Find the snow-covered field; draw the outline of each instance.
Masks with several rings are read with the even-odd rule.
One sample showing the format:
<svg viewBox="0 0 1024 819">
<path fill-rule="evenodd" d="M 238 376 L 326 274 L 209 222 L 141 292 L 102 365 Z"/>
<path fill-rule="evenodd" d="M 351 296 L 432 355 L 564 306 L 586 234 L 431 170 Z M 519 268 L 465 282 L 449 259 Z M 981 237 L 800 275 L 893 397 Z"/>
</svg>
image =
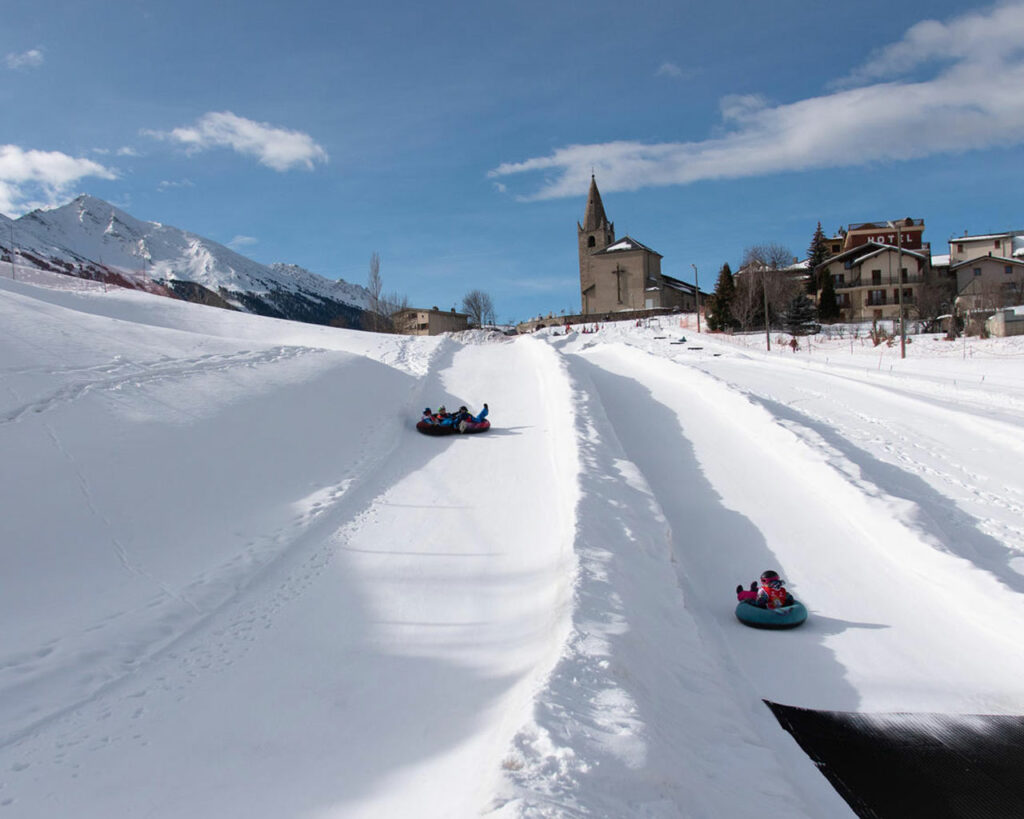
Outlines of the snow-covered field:
<svg viewBox="0 0 1024 819">
<path fill-rule="evenodd" d="M 796 818 L 854 815 L 761 702 L 866 712 L 1024 713 L 1024 435 L 1024 340 L 914 340 L 907 353 L 846 336 L 792 350 L 773 339 L 700 335 L 673 322 L 607 325 L 596 333 L 408 339 L 277 321 L 39 275 L 35 283 L 0 278 L 0 623 L 0 817 L 551 817 L 725 817 L 765 811 Z M 736 622 L 733 589 L 769 567 L 779 570 L 812 614 L 795 632 L 761 632 Z M 487 435 L 426 439 L 411 426 L 424 406 L 486 403 L 494 426 Z"/>
</svg>

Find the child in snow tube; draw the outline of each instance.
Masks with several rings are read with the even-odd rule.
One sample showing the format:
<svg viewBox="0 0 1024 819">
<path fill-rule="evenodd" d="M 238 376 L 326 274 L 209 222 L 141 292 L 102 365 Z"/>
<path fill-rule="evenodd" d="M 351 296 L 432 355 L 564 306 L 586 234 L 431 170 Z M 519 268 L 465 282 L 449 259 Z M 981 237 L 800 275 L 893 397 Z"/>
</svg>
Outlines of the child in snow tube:
<svg viewBox="0 0 1024 819">
<path fill-rule="evenodd" d="M 742 586 L 737 586 L 737 599 L 760 608 L 773 609 L 793 605 L 795 598 L 785 589 L 784 582 L 774 570 L 767 570 L 760 575 L 760 585 L 756 581 L 752 583 L 749 591 L 744 590 Z"/>
<path fill-rule="evenodd" d="M 487 403 L 483 403 L 483 408 L 479 414 L 475 416 L 469 412 L 465 405 L 461 406 L 453 416 L 454 420 L 454 425 L 461 431 L 465 430 L 467 424 L 479 424 L 486 418 L 489 412 Z"/>
</svg>

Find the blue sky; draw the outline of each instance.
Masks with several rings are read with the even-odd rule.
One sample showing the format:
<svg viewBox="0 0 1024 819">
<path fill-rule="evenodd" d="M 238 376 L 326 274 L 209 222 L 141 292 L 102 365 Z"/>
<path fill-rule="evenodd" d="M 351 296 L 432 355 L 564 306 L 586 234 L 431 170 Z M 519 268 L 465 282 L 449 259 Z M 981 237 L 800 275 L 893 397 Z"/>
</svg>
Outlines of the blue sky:
<svg viewBox="0 0 1024 819">
<path fill-rule="evenodd" d="M 365 284 L 370 255 L 379 252 L 384 289 L 407 296 L 413 306 L 457 306 L 470 288 L 490 293 L 501 321 L 579 308 L 576 224 L 582 217 L 592 168 L 618 235 L 629 234 L 663 254 L 663 272 L 692 282 L 694 264 L 709 290 L 722 263 L 738 264 L 747 246 L 776 241 L 802 257 L 818 219 L 829 234 L 852 221 L 922 217 L 934 252 L 943 252 L 950 235 L 1024 228 L 1024 2 L 970 6 L 949 2 L 675 2 L 322 2 L 119 2 L 7 0 L 0 37 L 0 210 L 10 216 L 89 193 L 117 204 L 139 218 L 175 225 L 232 246 L 260 262 L 294 262 L 324 276 Z"/>
</svg>

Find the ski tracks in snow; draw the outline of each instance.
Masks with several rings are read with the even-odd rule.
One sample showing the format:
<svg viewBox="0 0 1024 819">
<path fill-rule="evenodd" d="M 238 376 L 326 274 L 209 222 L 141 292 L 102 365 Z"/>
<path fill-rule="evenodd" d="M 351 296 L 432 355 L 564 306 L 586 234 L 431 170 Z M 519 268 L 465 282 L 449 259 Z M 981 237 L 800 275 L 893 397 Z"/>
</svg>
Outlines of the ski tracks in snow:
<svg viewBox="0 0 1024 819">
<path fill-rule="evenodd" d="M 994 489 L 980 502 L 1005 511 L 1003 529 L 992 534 L 955 500 L 957 486 L 968 491 L 984 457 L 913 448 L 903 425 L 957 424 L 965 428 L 966 449 L 984 442 L 993 457 L 1010 437 L 1001 420 L 970 436 L 983 419 L 916 395 L 889 396 L 861 383 L 845 396 L 828 375 L 784 376 L 787 370 L 725 359 L 671 367 L 640 350 L 595 340 L 554 342 L 570 355 L 581 414 L 577 421 L 583 464 L 577 538 L 580 567 L 573 633 L 548 686 L 538 697 L 535 722 L 519 735 L 511 764 L 517 797 L 506 805 L 510 815 L 729 816 L 737 803 L 777 799 L 787 815 L 849 815 L 844 805 L 760 704 L 761 698 L 840 710 L 919 710 L 1016 713 L 1024 706 L 1013 683 L 1024 671 L 998 620 L 1019 619 L 1020 578 L 1009 566 L 1016 552 L 1017 479 L 1001 499 Z M 768 567 L 779 569 L 813 611 L 810 623 L 795 632 L 764 634 L 735 623 L 733 588 Z M 690 749 L 686 737 L 693 726 L 695 736 L 722 736 L 714 748 Z M 1011 658 L 1016 670 L 996 680 L 983 671 Z M 663 679 L 632 679 L 629 668 L 662 668 Z M 717 771 L 729 769 L 740 775 L 719 789 Z M 873 414 L 849 423 L 865 400 L 872 401 Z M 955 587 L 960 603 L 949 608 L 940 602 Z M 574 709 L 585 690 L 592 710 Z M 947 486 L 942 494 L 924 478 Z M 627 599 L 633 586 L 643 599 Z"/>
</svg>

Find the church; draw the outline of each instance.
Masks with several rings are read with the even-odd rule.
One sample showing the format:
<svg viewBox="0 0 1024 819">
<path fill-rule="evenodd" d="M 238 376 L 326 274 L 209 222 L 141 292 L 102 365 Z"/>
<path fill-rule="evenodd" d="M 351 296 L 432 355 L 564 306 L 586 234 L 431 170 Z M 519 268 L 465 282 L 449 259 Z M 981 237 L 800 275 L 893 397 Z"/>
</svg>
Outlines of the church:
<svg viewBox="0 0 1024 819">
<path fill-rule="evenodd" d="M 577 224 L 578 233 L 581 303 L 582 316 L 628 311 L 677 308 L 687 312 L 696 310 L 696 288 L 692 285 L 661 273 L 662 255 L 629 236 L 616 240 L 613 223 L 608 221 L 597 185 L 596 178 L 592 176 L 583 222 Z"/>
</svg>

